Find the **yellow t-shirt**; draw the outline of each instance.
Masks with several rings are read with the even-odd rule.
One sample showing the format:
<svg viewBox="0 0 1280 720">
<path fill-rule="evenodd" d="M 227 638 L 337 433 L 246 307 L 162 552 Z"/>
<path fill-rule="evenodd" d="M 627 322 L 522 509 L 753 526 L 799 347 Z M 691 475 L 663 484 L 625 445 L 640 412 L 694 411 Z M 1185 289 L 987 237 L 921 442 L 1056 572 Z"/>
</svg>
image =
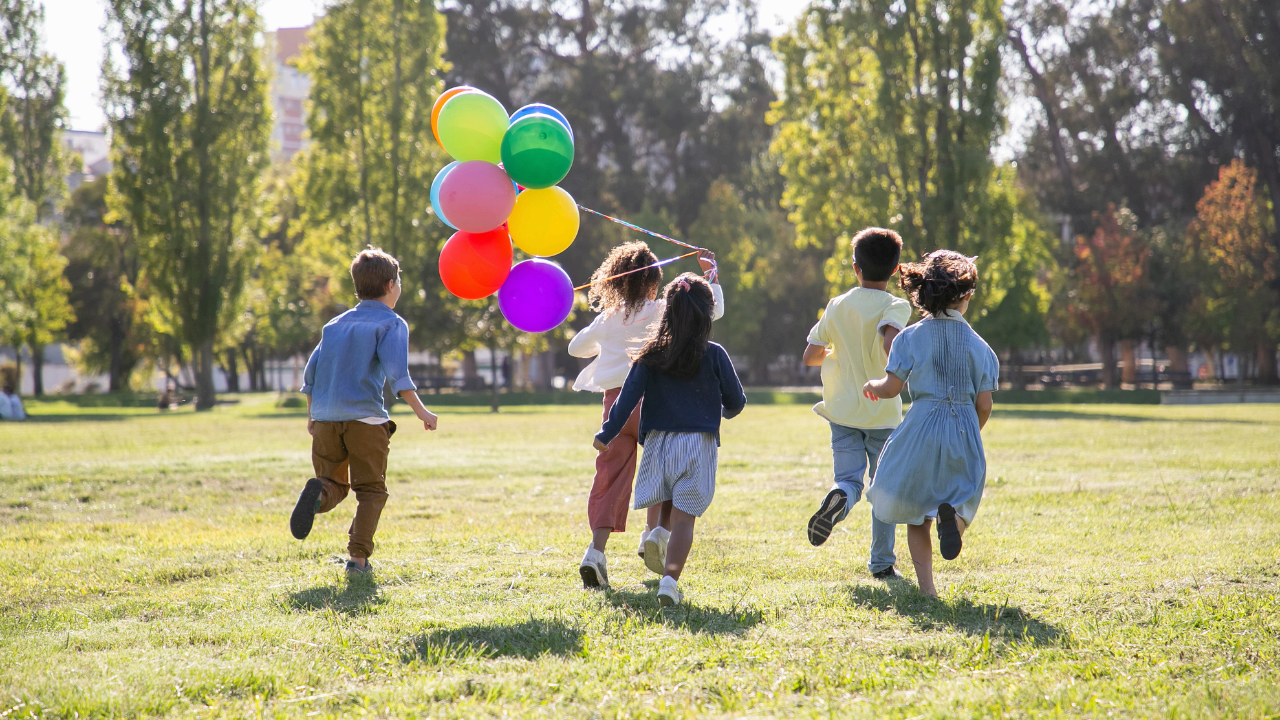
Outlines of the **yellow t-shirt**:
<svg viewBox="0 0 1280 720">
<path fill-rule="evenodd" d="M 911 306 L 904 300 L 884 291 L 856 287 L 848 292 L 832 299 L 818 322 L 809 333 L 808 343 L 827 347 L 829 351 L 821 367 L 824 400 L 813 407 L 814 412 L 832 422 L 844 426 L 868 429 L 896 428 L 902 419 L 902 403 L 900 398 L 875 402 L 863 398 L 862 387 L 867 381 L 884 377 L 887 358 L 883 345 L 883 327 L 893 327 L 901 331 L 910 320 Z"/>
</svg>

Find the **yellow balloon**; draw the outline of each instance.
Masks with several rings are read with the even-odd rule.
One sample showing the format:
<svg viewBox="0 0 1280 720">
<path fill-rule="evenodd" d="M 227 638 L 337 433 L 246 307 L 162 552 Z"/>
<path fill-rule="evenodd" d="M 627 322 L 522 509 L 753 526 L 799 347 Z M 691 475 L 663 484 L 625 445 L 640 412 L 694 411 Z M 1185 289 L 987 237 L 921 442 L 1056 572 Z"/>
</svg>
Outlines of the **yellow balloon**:
<svg viewBox="0 0 1280 720">
<path fill-rule="evenodd" d="M 508 226 L 511 237 L 516 246 L 530 255 L 545 257 L 556 255 L 569 247 L 576 237 L 580 223 L 579 211 L 575 201 L 568 192 L 557 186 L 543 189 L 526 189 L 518 195 L 514 208 L 508 220 Z"/>
</svg>

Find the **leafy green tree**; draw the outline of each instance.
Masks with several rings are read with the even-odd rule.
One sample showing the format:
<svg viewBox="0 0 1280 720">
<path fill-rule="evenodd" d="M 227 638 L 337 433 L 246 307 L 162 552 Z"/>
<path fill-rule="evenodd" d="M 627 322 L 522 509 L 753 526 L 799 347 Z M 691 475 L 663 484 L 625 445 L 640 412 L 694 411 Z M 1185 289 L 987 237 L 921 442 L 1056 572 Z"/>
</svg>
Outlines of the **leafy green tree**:
<svg viewBox="0 0 1280 720">
<path fill-rule="evenodd" d="M 830 0 L 813 4 L 793 32 L 775 43 L 785 70 L 784 96 L 770 118 L 779 128 L 773 146 L 788 186 L 783 196 L 800 243 L 828 249 L 826 277 L 833 292 L 845 290 L 854 282 L 847 240 L 862 227 L 875 225 L 896 229 L 904 237 L 906 260 L 941 246 L 978 256 L 983 285 L 970 311 L 992 329 L 1028 327 L 1042 321 L 1040 277 L 1049 264 L 1044 235 L 1027 216 L 1010 168 L 997 168 L 990 149 L 1002 127 L 1003 102 L 1000 93 L 1000 48 L 1005 32 L 999 4 L 993 0 L 960 0 L 945 3 Z M 1013 331 L 996 335 L 1011 350 L 1025 346 Z"/>
<path fill-rule="evenodd" d="M 112 210 L 124 217 L 138 239 L 143 274 L 178 337 L 194 356 L 198 410 L 214 406 L 213 364 L 218 335 L 227 308 L 235 306 L 243 287 L 253 243 L 247 228 L 259 176 L 266 163 L 270 116 L 265 97 L 266 80 L 256 39 L 262 28 L 254 4 L 245 0 L 111 0 L 109 7 L 110 51 L 104 64 L 104 93 L 113 136 Z"/>
<path fill-rule="evenodd" d="M 0 143 L 13 163 L 13 188 L 36 205 L 36 219 L 43 222 L 55 211 L 55 199 L 62 194 L 65 164 L 58 137 L 66 118 L 64 99 L 66 81 L 64 68 L 58 60 L 44 51 L 39 33 L 44 21 L 43 5 L 29 0 L 3 0 L 0 4 L 0 77 L 8 93 L 0 119 Z"/>
<path fill-rule="evenodd" d="M 407 288 L 398 310 L 408 317 L 417 342 L 431 343 L 446 333 L 441 305 L 450 302 L 439 279 L 436 262 L 449 230 L 430 215 L 430 184 L 446 158 L 434 140 L 430 124 L 432 106 L 441 89 L 439 74 L 444 35 L 443 19 L 430 1 L 420 0 L 342 0 L 332 4 L 312 30 L 298 66 L 312 78 L 308 123 L 311 145 L 301 160 L 300 197 L 309 253 L 323 260 L 340 282 L 332 291 L 338 297 L 353 298 L 345 270 L 352 256 L 367 244 L 382 248 L 401 261 Z"/>
<path fill-rule="evenodd" d="M 138 290 L 140 263 L 138 248 L 132 232 L 120 222 L 110 222 L 106 199 L 109 178 L 101 176 L 73 191 L 63 211 L 67 238 L 63 251 L 69 261 L 64 273 L 71 285 L 70 300 L 77 319 L 67 327 L 67 338 L 78 343 L 76 361 L 81 370 L 90 374 L 107 373 L 109 391 L 129 391 L 131 374 L 146 354 L 149 329 L 143 316 L 145 302 Z"/>
</svg>

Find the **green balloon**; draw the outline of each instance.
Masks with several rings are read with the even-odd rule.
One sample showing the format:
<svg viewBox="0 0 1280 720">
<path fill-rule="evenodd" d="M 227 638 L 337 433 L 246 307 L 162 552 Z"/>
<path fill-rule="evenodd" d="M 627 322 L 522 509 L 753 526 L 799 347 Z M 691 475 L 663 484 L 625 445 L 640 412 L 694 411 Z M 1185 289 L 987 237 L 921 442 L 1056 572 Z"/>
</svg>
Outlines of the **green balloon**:
<svg viewBox="0 0 1280 720">
<path fill-rule="evenodd" d="M 462 92 L 449 99 L 441 109 L 437 122 L 437 128 L 441 143 L 446 151 L 456 160 L 461 162 L 480 160 L 496 164 L 501 160 L 501 144 L 509 122 L 509 117 L 502 104 L 489 95 L 479 92 Z"/>
<path fill-rule="evenodd" d="M 510 177 L 521 186 L 532 189 L 544 189 L 557 185 L 568 173 L 574 160 L 574 146 L 572 137 L 562 123 L 548 115 L 536 113 L 519 119 L 508 128 L 501 142 L 501 156 L 504 168 Z"/>
</svg>

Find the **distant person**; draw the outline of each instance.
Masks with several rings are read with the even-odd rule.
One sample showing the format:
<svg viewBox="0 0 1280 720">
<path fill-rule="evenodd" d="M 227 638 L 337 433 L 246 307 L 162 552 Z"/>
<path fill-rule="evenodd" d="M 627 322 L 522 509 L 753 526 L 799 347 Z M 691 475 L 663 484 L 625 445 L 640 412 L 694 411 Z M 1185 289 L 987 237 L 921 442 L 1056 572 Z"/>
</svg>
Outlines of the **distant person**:
<svg viewBox="0 0 1280 720">
<path fill-rule="evenodd" d="M 874 404 L 863 397 L 862 388 L 866 381 L 882 376 L 892 343 L 911 318 L 910 304 L 887 291 L 888 283 L 898 269 L 903 240 L 895 231 L 869 227 L 856 234 L 851 243 L 854 270 L 858 286 L 832 299 L 808 336 L 808 344 L 802 357 L 806 366 L 820 366 L 824 399 L 813 407 L 815 412 L 830 423 L 834 483 L 807 524 L 807 538 L 812 545 L 821 546 L 827 541 L 835 525 L 845 519 L 850 508 L 863 497 L 864 479 L 874 476 L 883 446 L 902 418 L 902 400 Z M 896 577 L 895 526 L 877 520 L 873 514 L 868 569 L 877 580 Z"/>
<path fill-rule="evenodd" d="M 166 385 L 165 389 L 160 396 L 158 400 L 157 407 L 160 412 L 165 412 L 171 409 L 174 403 L 174 388 L 170 385 Z"/>
<path fill-rule="evenodd" d="M 992 411 L 992 392 L 997 389 L 1000 362 L 986 342 L 971 329 L 964 317 L 978 280 L 974 259 L 946 249 L 927 254 L 923 261 L 902 266 L 901 285 L 925 319 L 903 331 L 893 343 L 884 377 L 866 382 L 863 393 L 870 400 L 897 398 L 909 381 L 912 403 L 904 419 L 886 443 L 869 494 L 873 513 L 881 522 L 908 524 L 908 543 L 921 594 L 937 597 L 932 571 L 931 522 L 936 519 L 941 555 L 949 561 L 960 555 L 963 534 L 975 517 L 985 485 L 986 461 L 980 432 Z"/>
<path fill-rule="evenodd" d="M 640 349 L 662 318 L 667 302 L 657 298 L 662 279 L 662 270 L 647 244 L 639 240 L 615 247 L 593 275 L 587 301 L 600 315 L 573 337 L 567 349 L 570 355 L 581 358 L 596 357 L 577 377 L 573 390 L 603 392 L 603 413 L 606 420 L 620 392 L 632 362 L 632 355 Z M 595 473 L 588 500 L 587 519 L 593 536 L 579 567 L 585 588 L 602 588 L 608 586 L 607 563 L 604 551 L 611 532 L 625 533 L 638 455 L 637 442 L 640 411 L 636 408 L 607 450 L 596 456 Z M 656 505 L 649 510 L 646 527 L 641 533 L 638 553 L 652 572 L 663 575 L 670 526 L 660 524 L 660 511 Z M 713 320 L 723 316 L 724 300 L 720 285 L 714 282 L 710 285 L 714 298 Z M 698 260 L 704 272 L 714 267 L 714 254 L 702 249 Z"/>
<path fill-rule="evenodd" d="M 26 412 L 22 402 L 12 386 L 4 386 L 2 395 L 0 393 L 0 420 L 21 421 L 27 418 Z"/>
<path fill-rule="evenodd" d="M 596 435 L 594 447 L 604 454 L 633 418 L 633 410 L 642 403 L 637 441 L 645 447 L 635 483 L 635 509 L 659 507 L 659 526 L 670 530 L 663 571 L 656 595 L 661 606 L 681 604 L 683 596 L 677 585 L 691 548 L 695 522 L 708 508 L 714 497 L 721 418 L 735 418 L 744 408 L 747 399 L 726 350 L 709 339 L 716 301 L 710 283 L 693 273 L 684 273 L 666 286 L 663 295 L 666 302 L 660 323 L 636 355 L 623 386 L 600 431 Z"/>
<path fill-rule="evenodd" d="M 349 534 L 347 571 L 349 575 L 369 574 L 374 570 L 368 559 L 374 550 L 373 538 L 388 495 L 385 481 L 390 439 L 397 427 L 390 419 L 383 395 L 384 382 L 390 382 L 394 391 L 410 405 L 427 432 L 437 428 L 437 417 L 423 406 L 408 371 L 408 326 L 393 310 L 402 292 L 399 261 L 382 251 L 371 247 L 360 252 L 351 263 L 350 271 L 360 303 L 324 326 L 321 340 L 307 361 L 301 393 L 306 394 L 309 414 L 308 431 L 313 437 L 312 458 L 316 476 L 306 482 L 290 518 L 291 533 L 300 540 L 309 536 L 316 514 L 332 511 L 353 489 L 358 503 Z"/>
</svg>

